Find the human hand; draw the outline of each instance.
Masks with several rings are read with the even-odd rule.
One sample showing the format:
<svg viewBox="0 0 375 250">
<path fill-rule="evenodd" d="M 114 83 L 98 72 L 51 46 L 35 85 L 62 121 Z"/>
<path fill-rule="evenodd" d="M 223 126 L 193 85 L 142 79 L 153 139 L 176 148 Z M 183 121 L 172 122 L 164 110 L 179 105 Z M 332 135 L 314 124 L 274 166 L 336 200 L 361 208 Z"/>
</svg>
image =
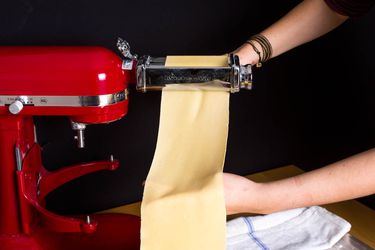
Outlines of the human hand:
<svg viewBox="0 0 375 250">
<path fill-rule="evenodd" d="M 260 191 L 258 187 L 258 184 L 244 177 L 238 175 L 227 173 L 223 173 L 224 189 L 224 193 L 227 215 L 248 212 L 257 212 L 259 208 L 258 207 L 258 202 L 256 197 L 258 197 Z"/>
<path fill-rule="evenodd" d="M 240 63 L 241 65 L 245 65 L 249 64 L 254 65 L 259 62 L 259 56 L 249 44 L 245 43 L 234 51 L 232 53 L 239 56 Z M 255 46 L 257 46 L 256 44 Z"/>
</svg>

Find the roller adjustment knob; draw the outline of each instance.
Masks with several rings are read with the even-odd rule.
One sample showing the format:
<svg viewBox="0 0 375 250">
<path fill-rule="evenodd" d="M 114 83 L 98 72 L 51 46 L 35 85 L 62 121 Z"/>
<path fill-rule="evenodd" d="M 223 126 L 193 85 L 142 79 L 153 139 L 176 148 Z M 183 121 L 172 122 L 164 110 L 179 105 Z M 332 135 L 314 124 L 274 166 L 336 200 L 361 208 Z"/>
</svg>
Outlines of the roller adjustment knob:
<svg viewBox="0 0 375 250">
<path fill-rule="evenodd" d="M 18 100 L 17 100 L 13 102 L 9 105 L 9 112 L 15 115 L 21 112 L 24 106 L 22 102 Z"/>
</svg>

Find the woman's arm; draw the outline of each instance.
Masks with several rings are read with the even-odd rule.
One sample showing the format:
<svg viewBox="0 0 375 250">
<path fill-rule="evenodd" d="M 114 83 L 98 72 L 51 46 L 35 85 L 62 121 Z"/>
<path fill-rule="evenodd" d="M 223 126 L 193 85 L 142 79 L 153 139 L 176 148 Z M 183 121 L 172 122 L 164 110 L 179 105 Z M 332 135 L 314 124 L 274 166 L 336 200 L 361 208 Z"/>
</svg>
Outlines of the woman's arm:
<svg viewBox="0 0 375 250">
<path fill-rule="evenodd" d="M 267 183 L 257 183 L 250 181 L 243 177 L 230 174 L 224 174 L 224 185 L 226 205 L 228 214 L 247 212 L 258 213 L 264 214 L 293 208 L 326 204 L 366 196 L 375 193 L 375 149 L 373 149 L 322 168 L 289 178 Z"/>
<path fill-rule="evenodd" d="M 286 15 L 261 33 L 263 35 L 268 39 L 272 46 L 273 50 L 272 58 L 289 50 L 314 39 L 330 31 L 338 26 L 345 21 L 348 17 L 340 15 L 329 8 L 327 4 L 322 0 L 304 0 Z M 250 45 L 245 43 L 234 52 L 240 57 L 241 64 L 256 64 L 259 58 L 258 56 Z M 263 51 L 258 43 L 254 42 L 259 51 Z"/>
</svg>

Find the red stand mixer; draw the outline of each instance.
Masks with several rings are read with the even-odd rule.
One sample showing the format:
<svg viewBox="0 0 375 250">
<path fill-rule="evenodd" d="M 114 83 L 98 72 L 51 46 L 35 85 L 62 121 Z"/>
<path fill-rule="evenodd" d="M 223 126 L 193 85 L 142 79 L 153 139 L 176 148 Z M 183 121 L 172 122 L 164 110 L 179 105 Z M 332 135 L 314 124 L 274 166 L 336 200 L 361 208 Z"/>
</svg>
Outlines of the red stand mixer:
<svg viewBox="0 0 375 250">
<path fill-rule="evenodd" d="M 120 163 L 111 156 L 109 160 L 85 163 L 66 167 L 50 173 L 43 167 L 41 159 L 41 149 L 36 139 L 33 116 L 66 116 L 70 118 L 73 129 L 77 131 L 76 139 L 79 147 L 84 147 L 84 130 L 87 124 L 108 123 L 122 118 L 127 112 L 128 103 L 127 92 L 128 83 L 133 80 L 131 68 L 133 60 L 123 61 L 114 53 L 102 47 L 56 47 L 52 46 L 36 47 L 0 47 L 0 248 L 5 250 L 24 249 L 40 250 L 51 249 L 139 249 L 139 235 L 140 221 L 138 217 L 129 215 L 113 214 L 67 217 L 52 213 L 45 208 L 45 197 L 49 193 L 65 183 L 86 174 L 101 170 L 115 170 Z"/>
<path fill-rule="evenodd" d="M 166 57 L 154 58 L 146 55 L 138 59 L 130 53 L 128 43 L 119 38 L 117 45 L 124 57 L 124 61 L 106 48 L 96 47 L 56 47 L 52 46 L 36 47 L 0 47 L 0 250 L 29 249 L 33 250 L 88 249 L 140 249 L 140 221 L 138 217 L 124 214 L 98 214 L 98 215 L 66 217 L 52 213 L 45 208 L 45 199 L 46 195 L 65 183 L 83 175 L 102 170 L 115 170 L 120 163 L 112 157 L 108 160 L 79 164 L 62 168 L 51 173 L 42 166 L 41 149 L 36 139 L 33 116 L 66 116 L 70 118 L 73 129 L 77 131 L 77 147 L 84 147 L 84 130 L 87 124 L 108 123 L 120 119 L 127 113 L 128 103 L 127 83 L 136 82 L 138 90 L 145 92 L 149 90 L 159 90 L 169 84 L 183 84 L 198 83 L 220 85 L 224 90 L 234 93 L 242 89 L 252 89 L 252 74 L 251 65 L 240 65 L 238 56 L 228 55 L 228 67 L 169 67 L 165 65 Z"/>
</svg>

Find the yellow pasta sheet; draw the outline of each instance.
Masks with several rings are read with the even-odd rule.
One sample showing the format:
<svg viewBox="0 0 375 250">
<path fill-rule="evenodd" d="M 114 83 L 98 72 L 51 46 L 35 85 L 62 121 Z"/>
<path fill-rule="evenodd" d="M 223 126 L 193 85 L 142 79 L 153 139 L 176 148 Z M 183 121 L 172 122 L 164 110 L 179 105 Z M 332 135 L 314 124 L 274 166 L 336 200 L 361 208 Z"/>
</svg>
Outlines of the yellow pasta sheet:
<svg viewBox="0 0 375 250">
<path fill-rule="evenodd" d="M 229 106 L 229 93 L 219 88 L 207 90 L 203 90 L 196 86 L 192 85 L 181 89 L 175 86 L 163 88 L 162 95 L 160 119 L 158 139 L 154 157 L 145 185 L 144 195 L 141 208 L 141 250 L 225 250 L 225 236 L 226 218 L 222 178 L 223 165 L 225 157 L 228 128 Z M 167 57 L 167 66 L 227 66 L 227 56 L 203 57 L 188 57 Z"/>
</svg>

